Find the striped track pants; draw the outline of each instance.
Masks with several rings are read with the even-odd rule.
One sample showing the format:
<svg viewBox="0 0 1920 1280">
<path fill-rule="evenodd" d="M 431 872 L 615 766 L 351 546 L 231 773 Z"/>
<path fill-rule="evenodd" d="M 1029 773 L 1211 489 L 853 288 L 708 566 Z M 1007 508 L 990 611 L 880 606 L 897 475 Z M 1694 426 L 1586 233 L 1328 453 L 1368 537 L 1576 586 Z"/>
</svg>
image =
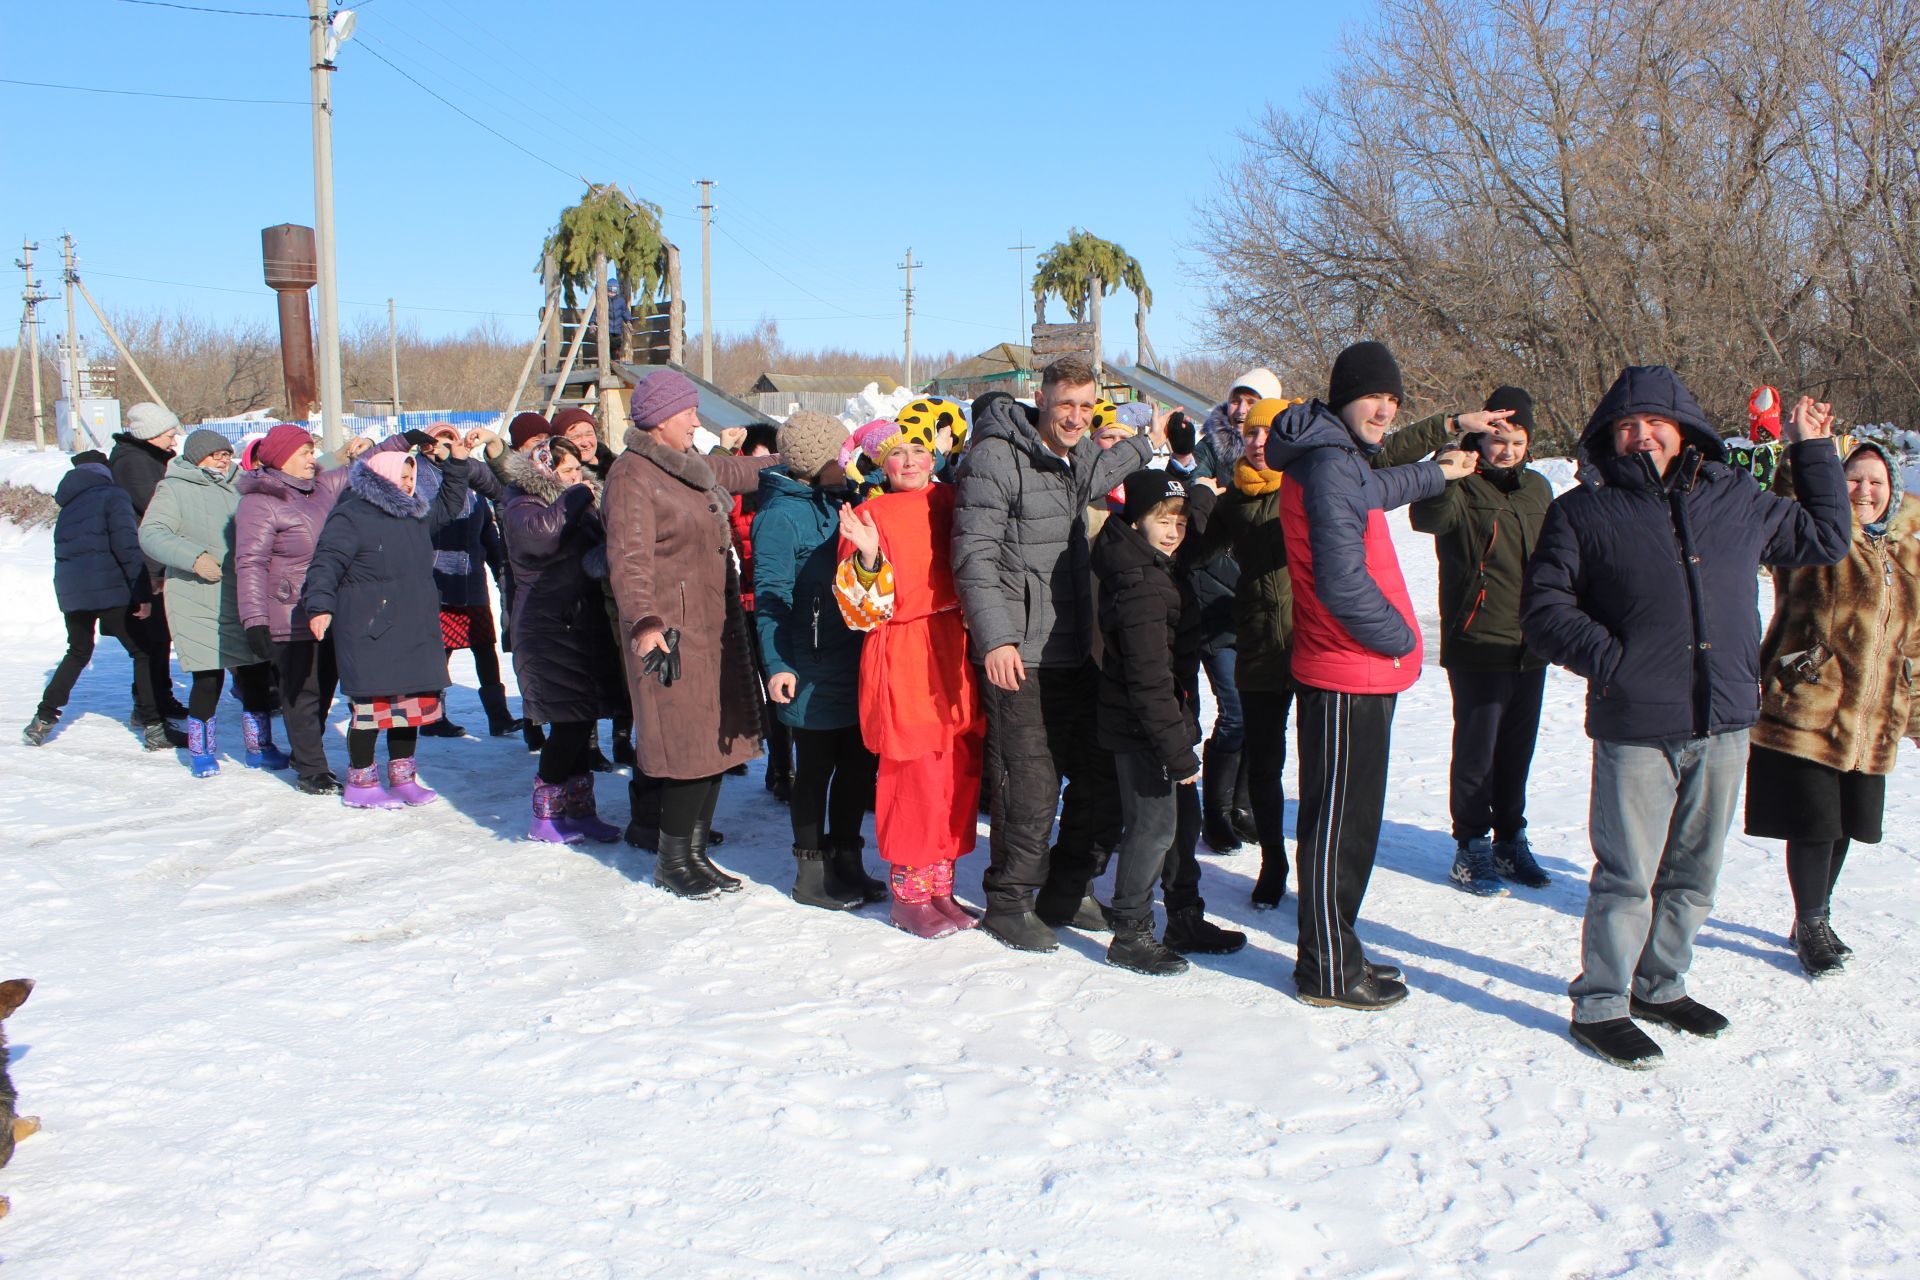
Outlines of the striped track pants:
<svg viewBox="0 0 1920 1280">
<path fill-rule="evenodd" d="M 1338 996 L 1364 979 L 1366 957 L 1355 933 L 1355 925 L 1371 874 L 1382 822 L 1392 724 L 1397 696 L 1341 693 L 1302 686 L 1298 695 L 1296 719 L 1300 793 L 1296 818 L 1299 921 L 1295 985 L 1307 994 Z"/>
</svg>

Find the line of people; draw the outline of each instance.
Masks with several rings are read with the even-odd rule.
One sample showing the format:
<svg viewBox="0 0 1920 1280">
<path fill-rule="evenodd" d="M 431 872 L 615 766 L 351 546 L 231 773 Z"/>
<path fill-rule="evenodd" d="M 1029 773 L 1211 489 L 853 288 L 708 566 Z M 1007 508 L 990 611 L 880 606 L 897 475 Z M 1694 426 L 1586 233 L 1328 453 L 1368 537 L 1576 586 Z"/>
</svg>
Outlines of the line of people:
<svg viewBox="0 0 1920 1280">
<path fill-rule="evenodd" d="M 1110 962 L 1156 976 L 1246 943 L 1205 917 L 1196 847 L 1260 846 L 1254 906 L 1274 908 L 1298 885 L 1297 991 L 1307 1004 L 1384 1010 L 1408 995 L 1401 971 L 1367 956 L 1356 929 L 1380 834 L 1395 701 L 1420 678 L 1426 644 L 1384 518 L 1402 504 L 1439 558 L 1440 658 L 1453 696 L 1451 880 L 1482 898 L 1549 884 L 1527 836 L 1526 786 L 1550 662 L 1588 679 L 1594 861 L 1570 1033 L 1609 1061 L 1642 1066 L 1660 1055 L 1634 1019 L 1715 1035 L 1726 1020 L 1685 993 L 1693 937 L 1706 918 L 1740 780 L 1748 774 L 1748 833 L 1787 840 L 1796 950 L 1810 975 L 1833 972 L 1848 954 L 1829 924 L 1832 889 L 1852 842 L 1875 842 L 1897 738 L 1912 735 L 1920 640 L 1920 515 L 1879 446 L 1834 450 L 1829 406 L 1801 402 L 1772 494 L 1730 466 L 1706 416 L 1670 369 L 1629 367 L 1595 409 L 1580 444 L 1587 481 L 1559 499 L 1525 462 L 1535 421 L 1525 390 L 1498 387 L 1482 407 L 1394 427 L 1405 391 L 1387 348 L 1362 341 L 1333 363 L 1325 398 L 1288 401 L 1270 370 L 1250 370 L 1198 429 L 1178 415 L 1104 402 L 1093 367 L 1070 356 L 1047 367 L 1032 406 L 996 393 L 963 408 L 932 397 L 850 435 L 836 419 L 799 411 L 767 439 L 697 454 L 698 391 L 670 370 L 637 388 L 621 453 L 602 448 L 591 414 L 516 417 L 506 438 L 445 428 L 352 446 L 325 469 L 302 428 L 274 427 L 239 481 L 224 437 L 195 431 L 138 508 L 118 462 L 81 454 L 60 493 L 56 581 L 71 640 L 26 737 L 44 741 L 100 628 L 146 659 L 139 636 L 166 597 L 173 646 L 193 678 L 183 744 L 196 775 L 217 770 L 213 712 L 229 668 L 242 703 L 248 765 L 284 768 L 269 715 L 277 691 L 302 788 L 328 792 L 323 726 L 336 678 L 352 703 L 344 802 L 363 808 L 432 802 L 412 763 L 417 736 L 443 723 L 448 653 L 471 647 L 491 730 L 537 746 L 530 838 L 613 842 L 624 832 L 599 817 L 593 782 L 599 720 L 634 766 L 627 840 L 656 851 L 655 884 L 694 899 L 742 887 L 711 858 L 720 781 L 777 741 L 767 783 L 788 793 L 798 903 L 843 911 L 888 899 L 894 925 L 928 939 L 979 927 L 1013 949 L 1051 952 L 1063 927 L 1111 931 Z M 983 915 L 960 906 L 953 887 L 983 804 L 992 818 Z M 501 583 L 523 720 L 506 711 L 483 566 Z M 137 659 L 134 714 L 151 748 L 169 743 L 162 688 Z M 1297 848 L 1288 859 L 1283 782 L 1289 721 L 1297 730 Z M 1756 584 L 1761 565 L 1776 566 L 1777 614 L 1761 643 Z M 138 405 L 123 448 L 150 451 L 173 444 Z M 867 874 L 861 828 L 870 808 L 885 881 Z M 1198 714 L 1203 670 L 1218 709 L 1203 748 Z M 1110 903 L 1088 890 L 1116 862 Z M 373 769 L 379 731 L 388 733 L 387 772 Z M 1168 922 L 1153 934 L 1155 884 Z"/>
</svg>

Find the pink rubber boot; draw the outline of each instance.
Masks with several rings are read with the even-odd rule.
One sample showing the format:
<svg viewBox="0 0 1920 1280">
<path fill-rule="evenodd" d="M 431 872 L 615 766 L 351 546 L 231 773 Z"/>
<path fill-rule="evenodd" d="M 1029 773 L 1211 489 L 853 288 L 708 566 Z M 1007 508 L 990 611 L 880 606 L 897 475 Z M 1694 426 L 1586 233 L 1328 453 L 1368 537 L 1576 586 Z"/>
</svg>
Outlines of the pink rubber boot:
<svg viewBox="0 0 1920 1280">
<path fill-rule="evenodd" d="M 948 936 L 958 931 L 955 923 L 931 902 L 932 882 L 930 867 L 906 867 L 895 865 L 891 871 L 890 881 L 893 897 L 889 920 L 893 926 L 921 938 L 934 939 Z"/>
<path fill-rule="evenodd" d="M 567 829 L 588 840 L 600 843 L 612 843 L 622 838 L 622 829 L 601 820 L 598 815 L 592 773 L 583 773 L 568 780 L 564 785 L 564 817 L 561 824 Z"/>
<path fill-rule="evenodd" d="M 363 768 L 349 768 L 346 783 L 342 791 L 343 806 L 365 809 L 392 809 L 402 807 L 402 801 L 391 794 L 381 785 L 377 765 Z"/>
<path fill-rule="evenodd" d="M 566 804 L 565 789 L 560 785 L 548 783 L 536 776 L 532 793 L 532 821 L 528 833 L 529 840 L 557 843 L 577 843 L 584 837 L 564 822 Z"/>
<path fill-rule="evenodd" d="M 435 802 L 439 797 L 437 793 L 419 783 L 416 776 L 414 759 L 409 757 L 398 760 L 390 760 L 387 766 L 387 786 L 389 794 L 407 806 L 422 806 Z"/>
<path fill-rule="evenodd" d="M 953 897 L 954 861 L 945 861 L 926 868 L 931 874 L 931 904 L 960 930 L 976 928 L 979 920 L 959 904 Z"/>
</svg>

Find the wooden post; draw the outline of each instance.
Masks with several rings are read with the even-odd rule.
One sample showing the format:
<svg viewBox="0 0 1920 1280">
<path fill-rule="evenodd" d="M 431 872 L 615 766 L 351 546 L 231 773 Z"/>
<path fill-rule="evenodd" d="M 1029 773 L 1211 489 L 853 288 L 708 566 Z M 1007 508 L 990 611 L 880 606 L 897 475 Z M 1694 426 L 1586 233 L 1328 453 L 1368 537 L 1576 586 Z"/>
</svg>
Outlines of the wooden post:
<svg viewBox="0 0 1920 1280">
<path fill-rule="evenodd" d="M 0 402 L 0 435 L 4 435 L 5 428 L 10 421 L 11 408 L 26 337 L 26 322 L 23 314 L 3 402 Z"/>
<path fill-rule="evenodd" d="M 685 304 L 682 290 L 681 257 L 679 247 L 670 243 L 667 248 L 668 262 L 668 357 L 670 364 L 685 367 Z"/>
<path fill-rule="evenodd" d="M 569 345 L 564 362 L 556 378 L 551 396 L 544 410 L 546 416 L 551 417 L 573 370 L 588 327 L 593 323 L 596 314 L 594 305 L 590 304 L 588 310 Z"/>
<path fill-rule="evenodd" d="M 1155 365 L 1149 365 L 1148 361 L 1151 350 L 1147 335 L 1147 306 L 1137 299 L 1136 318 L 1136 340 L 1135 365 L 1149 367 L 1157 367 L 1157 355 L 1155 359 Z"/>
<path fill-rule="evenodd" d="M 549 372 L 556 367 L 560 359 L 561 337 L 558 306 L 554 306 L 543 322 L 541 337 L 544 351 L 541 367 L 542 373 Z M 543 256 L 543 287 L 547 298 L 557 300 L 562 294 L 556 257 L 551 251 Z"/>
<path fill-rule="evenodd" d="M 612 355 L 609 316 L 608 258 L 603 252 L 595 254 L 595 310 L 599 319 L 596 332 L 597 392 L 609 383 Z"/>
<path fill-rule="evenodd" d="M 1098 276 L 1090 273 L 1088 279 L 1088 301 L 1087 314 L 1092 327 L 1092 363 L 1096 374 L 1103 371 L 1103 355 L 1101 326 L 1102 284 Z"/>
<path fill-rule="evenodd" d="M 559 301 L 557 293 L 550 292 L 543 308 L 539 325 L 512 394 L 502 415 L 501 434 L 504 438 L 506 428 L 517 409 L 535 363 L 546 343 L 549 320 L 557 310 Z"/>
<path fill-rule="evenodd" d="M 75 275 L 74 284 L 111 340 L 116 350 L 132 370 L 153 401 L 166 409 L 166 404 L 128 349 L 104 312 L 93 298 L 82 281 Z"/>
</svg>

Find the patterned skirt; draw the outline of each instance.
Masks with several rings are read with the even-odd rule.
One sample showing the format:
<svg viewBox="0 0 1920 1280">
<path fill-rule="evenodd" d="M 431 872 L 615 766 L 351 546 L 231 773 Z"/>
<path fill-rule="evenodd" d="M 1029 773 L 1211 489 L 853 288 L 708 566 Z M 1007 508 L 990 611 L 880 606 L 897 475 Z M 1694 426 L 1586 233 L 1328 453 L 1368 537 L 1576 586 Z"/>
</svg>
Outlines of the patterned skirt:
<svg viewBox="0 0 1920 1280">
<path fill-rule="evenodd" d="M 438 692 L 406 695 L 384 696 L 352 700 L 350 728 L 356 730 L 388 730 L 396 728 L 418 728 L 440 720 L 443 714 L 442 697 Z"/>
<path fill-rule="evenodd" d="M 495 643 L 495 632 L 490 603 L 484 601 L 473 607 L 442 607 L 439 616 L 443 647 L 449 651 L 470 649 L 479 644 L 491 645 Z"/>
</svg>

